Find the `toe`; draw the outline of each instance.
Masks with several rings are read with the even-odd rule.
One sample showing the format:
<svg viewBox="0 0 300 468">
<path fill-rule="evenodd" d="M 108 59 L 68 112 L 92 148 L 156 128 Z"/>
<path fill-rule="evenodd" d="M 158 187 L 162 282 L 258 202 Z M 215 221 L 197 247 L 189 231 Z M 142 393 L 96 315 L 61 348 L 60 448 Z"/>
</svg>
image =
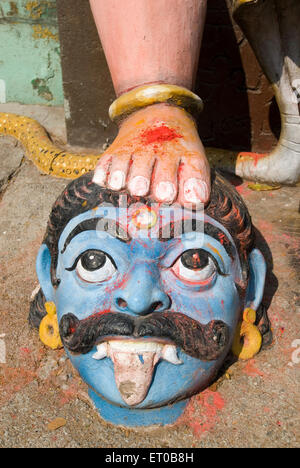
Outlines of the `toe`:
<svg viewBox="0 0 300 468">
<path fill-rule="evenodd" d="M 182 204 L 191 204 L 197 207 L 208 202 L 210 195 L 210 172 L 209 165 L 205 156 L 197 155 L 187 157 L 183 157 L 180 164 L 179 173 L 179 192 L 178 201 Z"/>
<path fill-rule="evenodd" d="M 152 190 L 153 195 L 155 199 L 159 202 L 170 204 L 176 199 L 177 195 L 177 174 L 179 163 L 180 158 L 172 157 L 167 160 L 162 158 L 159 158 L 156 163 L 155 171 L 153 179 Z"/>
<path fill-rule="evenodd" d="M 118 154 L 112 156 L 112 160 L 110 168 L 110 173 L 108 179 L 108 186 L 110 189 L 118 191 L 125 187 L 127 175 L 130 163 L 130 154 Z"/>
<path fill-rule="evenodd" d="M 155 159 L 154 155 L 141 153 L 137 153 L 132 156 L 132 161 L 128 178 L 128 188 L 131 195 L 138 196 L 146 196 L 149 191 L 151 178 Z"/>
<path fill-rule="evenodd" d="M 112 158 L 111 154 L 104 154 L 100 159 L 94 171 L 93 182 L 101 186 L 105 186 L 107 181 L 108 175 L 110 171 L 110 169 Z"/>
</svg>

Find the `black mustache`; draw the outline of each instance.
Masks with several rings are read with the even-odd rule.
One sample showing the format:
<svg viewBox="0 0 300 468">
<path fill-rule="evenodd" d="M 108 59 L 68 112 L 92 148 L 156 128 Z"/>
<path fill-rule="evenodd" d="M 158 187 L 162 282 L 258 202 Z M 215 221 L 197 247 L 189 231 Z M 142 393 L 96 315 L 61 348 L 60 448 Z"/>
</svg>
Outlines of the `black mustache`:
<svg viewBox="0 0 300 468">
<path fill-rule="evenodd" d="M 207 361 L 215 360 L 222 354 L 229 341 L 229 328 L 223 321 L 217 320 L 213 320 L 204 325 L 187 316 L 180 313 L 166 312 L 162 313 L 158 312 L 150 314 L 145 317 L 132 317 L 126 314 L 110 312 L 103 314 L 96 314 L 86 319 L 80 321 L 74 314 L 67 314 L 62 317 L 59 325 L 61 338 L 65 347 L 73 353 L 85 354 L 91 351 L 96 344 L 98 344 L 107 337 L 114 336 L 123 336 L 135 338 L 149 337 L 158 338 L 164 338 L 170 340 L 187 354 L 192 357 Z"/>
</svg>

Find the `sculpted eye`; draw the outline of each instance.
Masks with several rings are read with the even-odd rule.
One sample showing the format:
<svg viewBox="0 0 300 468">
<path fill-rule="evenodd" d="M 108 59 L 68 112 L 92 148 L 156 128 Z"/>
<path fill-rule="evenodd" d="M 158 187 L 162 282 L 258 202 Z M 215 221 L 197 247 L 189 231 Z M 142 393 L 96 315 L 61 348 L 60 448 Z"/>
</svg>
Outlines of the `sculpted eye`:
<svg viewBox="0 0 300 468">
<path fill-rule="evenodd" d="M 191 249 L 186 251 L 177 259 L 172 268 L 173 271 L 180 280 L 191 282 L 197 282 L 201 283 L 211 278 L 217 270 L 215 263 L 211 256 L 207 251 L 200 249 Z"/>
<path fill-rule="evenodd" d="M 112 259 L 108 255 L 101 251 L 97 250 L 88 250 L 81 255 L 78 260 L 76 268 L 76 271 L 79 277 L 84 280 L 92 283 L 101 282 L 110 279 L 113 275 L 117 269 Z"/>
</svg>

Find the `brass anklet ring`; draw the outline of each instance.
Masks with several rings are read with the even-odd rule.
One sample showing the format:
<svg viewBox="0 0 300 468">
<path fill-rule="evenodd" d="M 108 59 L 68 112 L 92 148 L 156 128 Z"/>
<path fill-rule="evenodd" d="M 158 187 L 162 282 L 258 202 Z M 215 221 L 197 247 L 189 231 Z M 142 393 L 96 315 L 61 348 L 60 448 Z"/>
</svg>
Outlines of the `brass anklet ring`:
<svg viewBox="0 0 300 468">
<path fill-rule="evenodd" d="M 157 103 L 168 103 L 183 108 L 193 116 L 197 116 L 203 109 L 203 103 L 201 98 L 186 88 L 175 85 L 161 84 L 155 84 L 153 85 L 147 85 L 136 88 L 123 94 L 112 103 L 109 109 L 109 114 L 110 118 L 113 122 L 118 123 L 134 112 L 138 110 Z"/>
</svg>

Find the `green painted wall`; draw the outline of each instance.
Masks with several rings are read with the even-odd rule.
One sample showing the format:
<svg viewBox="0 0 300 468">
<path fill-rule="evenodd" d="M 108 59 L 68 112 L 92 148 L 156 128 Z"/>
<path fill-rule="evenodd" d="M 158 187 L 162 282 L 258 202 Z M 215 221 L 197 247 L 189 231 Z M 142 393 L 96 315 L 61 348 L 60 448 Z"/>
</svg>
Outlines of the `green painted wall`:
<svg viewBox="0 0 300 468">
<path fill-rule="evenodd" d="M 7 102 L 17 102 L 28 104 L 63 105 L 63 92 L 60 59 L 60 46 L 59 42 L 55 0 L 43 1 L 14 0 L 16 1 L 0 0 L 0 103 Z"/>
</svg>

